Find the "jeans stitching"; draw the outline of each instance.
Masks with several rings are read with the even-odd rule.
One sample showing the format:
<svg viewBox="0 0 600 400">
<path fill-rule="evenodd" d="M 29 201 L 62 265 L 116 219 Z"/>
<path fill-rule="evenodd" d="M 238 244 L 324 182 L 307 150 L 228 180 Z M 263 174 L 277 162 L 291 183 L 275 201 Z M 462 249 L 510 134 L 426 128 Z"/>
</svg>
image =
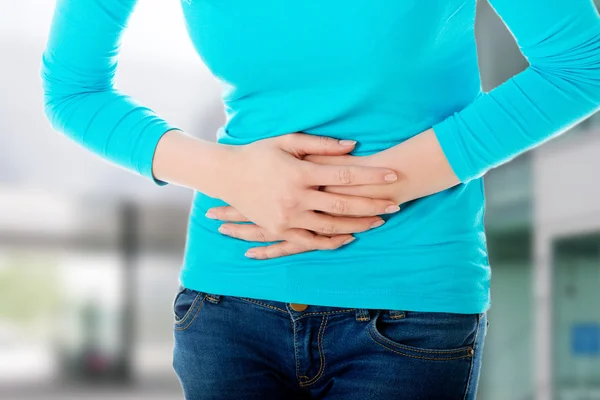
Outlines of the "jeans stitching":
<svg viewBox="0 0 600 400">
<path fill-rule="evenodd" d="M 291 319 L 290 320 L 292 324 L 294 339 L 293 337 L 296 362 L 296 374 L 298 382 L 301 384 L 301 380 L 300 369 L 298 353 L 298 346 L 296 325 L 295 320 Z"/>
<path fill-rule="evenodd" d="M 370 336 L 379 344 L 386 348 L 388 347 L 379 342 L 385 342 L 385 343 L 405 351 L 422 353 L 427 354 L 435 354 L 439 355 L 446 354 L 451 355 L 457 353 L 467 352 L 467 354 L 459 357 L 458 358 L 470 357 L 473 354 L 469 354 L 473 351 L 473 346 L 467 346 L 456 349 L 443 350 L 427 349 L 421 349 L 402 345 L 391 340 L 378 333 L 375 327 L 376 322 L 381 314 L 377 314 L 373 319 L 371 323 L 368 328 Z M 371 330 L 377 337 L 377 341 L 371 334 Z M 439 358 L 442 359 L 453 359 L 451 358 Z"/>
<path fill-rule="evenodd" d="M 243 297 L 236 297 L 236 298 L 253 303 L 254 303 L 261 306 L 266 307 L 271 309 L 280 311 L 286 314 L 288 314 L 289 313 L 285 310 L 278 307 L 267 304 L 254 299 Z"/>
<path fill-rule="evenodd" d="M 194 308 L 203 294 L 202 292 L 198 292 L 195 297 L 189 309 L 185 314 L 180 320 L 175 320 L 175 325 L 180 325 L 184 324 L 186 320 L 190 318 Z M 177 301 L 177 297 L 176 297 L 174 302 L 173 303 L 173 308 L 177 307 L 176 306 Z M 178 295 L 182 293 L 184 291 L 179 291 Z"/>
<path fill-rule="evenodd" d="M 467 396 L 470 388 L 473 369 L 473 365 L 476 357 L 472 357 L 469 370 L 465 391 L 463 398 L 463 400 L 467 400 Z M 473 343 L 474 352 L 478 343 L 477 340 L 478 340 L 480 323 L 480 319 L 482 314 L 478 314 L 477 319 L 477 326 L 476 330 L 474 344 Z"/>
<path fill-rule="evenodd" d="M 176 325 L 174 329 L 177 331 L 184 331 L 188 329 L 191 325 L 195 319 L 203 305 L 204 302 L 206 298 L 204 295 L 202 299 L 196 309 L 194 313 L 193 317 L 185 327 L 180 326 Z"/>
<path fill-rule="evenodd" d="M 421 349 L 402 345 L 391 340 L 387 338 L 380 334 L 377 337 L 377 338 L 393 346 L 406 351 L 410 351 L 423 353 L 440 354 L 448 354 L 459 353 L 468 351 L 473 348 L 470 346 L 466 346 L 456 349 L 443 350 L 429 349 Z M 374 322 L 371 327 L 374 329 Z M 377 334 L 376 330 L 374 333 Z"/>
<path fill-rule="evenodd" d="M 245 301 L 251 302 L 264 307 L 283 312 L 283 313 L 288 314 L 288 311 L 278 307 L 268 304 L 262 302 L 258 300 L 245 297 L 231 296 Z M 354 308 L 347 309 L 337 310 L 332 311 L 312 312 L 302 314 L 296 319 L 300 319 L 306 316 L 317 315 L 324 315 L 349 312 L 357 310 Z"/>
<path fill-rule="evenodd" d="M 397 351 L 384 345 L 376 340 L 372 335 L 370 330 L 368 330 L 368 334 L 374 342 L 382 347 L 386 350 L 391 351 L 400 355 L 412 358 L 427 360 L 438 361 L 447 361 L 467 358 L 472 356 L 471 354 L 461 355 L 463 356 L 452 357 L 438 358 L 428 357 L 424 357 L 412 355 Z"/>
<path fill-rule="evenodd" d="M 207 294 L 206 297 L 206 299 L 214 304 L 218 304 L 220 298 L 219 298 L 213 294 Z"/>
<path fill-rule="evenodd" d="M 316 312 L 305 313 L 299 316 L 297 319 L 300 319 L 307 316 L 316 315 L 327 315 L 355 311 L 356 309 L 354 308 L 350 308 L 352 309 L 346 309 L 330 311 Z"/>
<path fill-rule="evenodd" d="M 316 375 L 312 378 L 305 382 L 301 382 L 300 385 L 304 387 L 304 386 L 308 386 L 313 384 L 317 382 L 324 373 L 326 361 L 324 354 L 324 339 L 323 341 L 325 327 L 328 320 L 328 316 L 324 315 L 321 323 L 320 330 L 318 337 L 318 344 L 320 359 L 320 365 L 319 370 Z"/>
</svg>

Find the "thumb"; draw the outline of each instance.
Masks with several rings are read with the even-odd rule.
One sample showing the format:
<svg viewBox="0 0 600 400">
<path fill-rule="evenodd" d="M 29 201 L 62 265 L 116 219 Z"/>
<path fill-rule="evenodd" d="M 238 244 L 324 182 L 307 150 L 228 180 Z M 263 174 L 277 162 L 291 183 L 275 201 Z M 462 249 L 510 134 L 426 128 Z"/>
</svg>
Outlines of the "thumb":
<svg viewBox="0 0 600 400">
<path fill-rule="evenodd" d="M 303 133 L 293 133 L 285 135 L 279 137 L 279 143 L 282 149 L 295 155 L 300 158 L 310 154 L 323 155 L 341 155 L 346 154 L 352 151 L 356 145 L 356 141 L 350 140 L 340 140 L 329 137 Z"/>
</svg>

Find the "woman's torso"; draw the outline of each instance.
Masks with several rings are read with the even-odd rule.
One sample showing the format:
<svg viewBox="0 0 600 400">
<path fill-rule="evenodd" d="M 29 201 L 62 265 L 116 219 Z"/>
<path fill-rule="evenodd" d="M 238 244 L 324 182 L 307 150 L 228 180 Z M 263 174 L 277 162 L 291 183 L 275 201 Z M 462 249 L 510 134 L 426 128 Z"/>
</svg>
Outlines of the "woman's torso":
<svg viewBox="0 0 600 400">
<path fill-rule="evenodd" d="M 474 35 L 475 1 L 407 0 L 296 1 L 263 0 L 257 3 L 231 0 L 182 0 L 188 31 L 197 51 L 213 74 L 222 82 L 227 123 L 218 130 L 218 142 L 236 145 L 293 132 L 300 132 L 357 140 L 356 155 L 366 155 L 389 148 L 428 128 L 473 101 L 481 93 Z M 257 245 L 221 235 L 217 230 L 220 223 L 203 217 L 207 209 L 225 203 L 196 192 L 191 211 L 182 280 L 186 287 L 209 292 L 321 305 L 430 311 L 483 312 L 489 305 L 489 270 L 483 225 L 484 198 L 482 180 L 476 180 L 407 204 L 380 228 L 356 235 L 358 240 L 340 250 L 313 252 L 270 260 L 253 260 L 243 257 L 246 250 Z"/>
</svg>

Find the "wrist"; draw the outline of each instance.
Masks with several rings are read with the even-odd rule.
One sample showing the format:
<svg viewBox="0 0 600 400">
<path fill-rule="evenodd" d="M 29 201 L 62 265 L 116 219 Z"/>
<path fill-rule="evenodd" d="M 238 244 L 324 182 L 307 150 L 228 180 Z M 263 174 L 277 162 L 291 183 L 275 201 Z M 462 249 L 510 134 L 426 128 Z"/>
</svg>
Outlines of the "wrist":
<svg viewBox="0 0 600 400">
<path fill-rule="evenodd" d="M 221 198 L 223 190 L 226 172 L 233 160 L 234 146 L 219 144 L 196 138 L 180 131 L 169 131 L 162 137 L 157 146 L 153 163 L 153 174 L 157 179 L 193 189 L 214 197 Z"/>
<path fill-rule="evenodd" d="M 401 203 L 439 192 L 460 183 L 449 164 L 432 129 L 429 129 L 389 149 L 375 155 L 378 165 L 393 169 L 398 174 L 398 180 L 394 185 L 394 199 Z"/>
<path fill-rule="evenodd" d="M 201 168 L 202 173 L 197 173 L 194 185 L 194 189 L 199 191 L 211 197 L 220 199 L 227 202 L 230 196 L 231 188 L 235 184 L 236 166 L 239 161 L 238 154 L 241 146 L 236 146 L 213 143 L 206 143 L 203 149 L 199 150 L 198 154 L 204 154 L 205 158 L 196 165 L 195 168 Z"/>
</svg>

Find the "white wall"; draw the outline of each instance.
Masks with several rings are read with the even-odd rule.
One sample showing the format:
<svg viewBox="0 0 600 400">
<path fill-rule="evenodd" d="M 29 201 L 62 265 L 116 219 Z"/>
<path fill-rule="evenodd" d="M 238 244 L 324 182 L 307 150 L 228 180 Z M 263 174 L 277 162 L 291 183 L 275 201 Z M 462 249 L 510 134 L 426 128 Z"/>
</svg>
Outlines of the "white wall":
<svg viewBox="0 0 600 400">
<path fill-rule="evenodd" d="M 533 172 L 535 211 L 534 217 L 536 228 L 540 234 L 549 235 L 562 235 L 600 229 L 600 130 L 596 130 L 560 139 L 540 146 L 533 154 Z"/>
<path fill-rule="evenodd" d="M 71 195 L 90 195 L 105 199 L 131 197 L 148 202 L 189 203 L 191 191 L 172 186 L 159 188 L 142 178 L 109 164 L 51 129 L 43 113 L 41 81 L 39 74 L 40 62 L 52 16 L 54 2 L 46 0 L 0 0 L 0 52 L 2 59 L 0 69 L 0 187 L 28 191 L 32 190 Z M 193 49 L 186 32 L 179 1 L 148 0 L 139 2 L 124 37 L 117 77 L 117 87 L 152 108 L 160 115 L 172 123 L 195 135 L 213 139 L 217 129 L 224 119 L 218 82 L 212 77 Z"/>
</svg>

